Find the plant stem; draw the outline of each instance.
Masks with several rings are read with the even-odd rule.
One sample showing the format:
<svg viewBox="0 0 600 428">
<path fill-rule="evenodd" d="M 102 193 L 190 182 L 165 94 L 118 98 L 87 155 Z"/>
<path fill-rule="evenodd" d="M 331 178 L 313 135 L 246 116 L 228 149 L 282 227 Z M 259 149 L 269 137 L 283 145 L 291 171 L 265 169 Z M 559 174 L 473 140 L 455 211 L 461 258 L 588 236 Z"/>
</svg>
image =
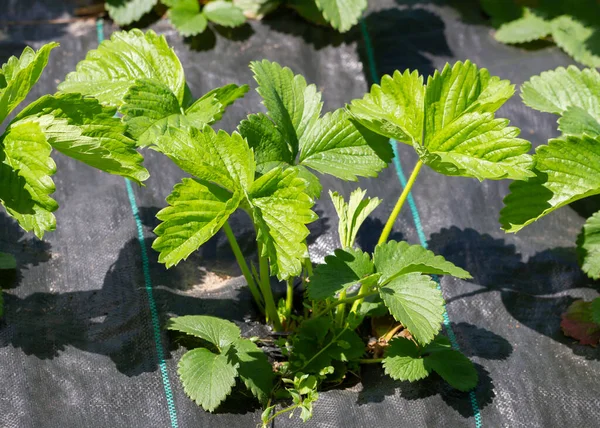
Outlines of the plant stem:
<svg viewBox="0 0 600 428">
<path fill-rule="evenodd" d="M 408 180 L 407 183 L 387 221 L 379 239 L 378 244 L 386 243 L 392 230 L 395 222 L 407 198 L 423 164 L 423 163 L 420 159 L 416 164 L 411 175 Z"/>
<path fill-rule="evenodd" d="M 233 232 L 228 222 L 224 222 L 223 228 L 238 264 L 254 298 L 262 314 L 264 314 L 265 310 L 262 296 L 259 290 L 248 266 Z"/>
<path fill-rule="evenodd" d="M 307 274 L 309 278 L 313 275 L 313 271 L 312 262 L 311 263 L 310 257 L 307 257 L 303 259 L 303 263 L 306 270 Z"/>
<path fill-rule="evenodd" d="M 298 371 L 302 371 L 304 369 L 314 360 L 320 355 L 330 346 L 337 341 L 337 340 L 347 329 L 348 328 L 343 328 L 327 345 L 323 347 L 308 360 Z"/>
<path fill-rule="evenodd" d="M 288 322 L 291 315 L 293 307 L 294 288 L 293 287 L 293 278 L 291 278 L 287 280 L 286 298 L 286 302 L 285 306 L 286 310 L 286 320 L 288 320 Z M 289 327 L 289 322 L 287 324 Z"/>
<path fill-rule="evenodd" d="M 279 317 L 270 284 L 269 267 L 268 259 L 262 255 L 262 246 L 260 242 L 258 242 L 259 271 L 260 277 L 259 285 L 265 302 L 265 308 L 268 320 L 273 324 L 274 331 L 278 332 L 283 330 Z"/>
<path fill-rule="evenodd" d="M 271 422 L 279 416 L 284 413 L 292 411 L 301 406 L 301 404 L 296 404 L 289 407 L 283 409 L 277 412 L 266 421 L 264 422 L 263 427 L 267 427 L 270 422 Z"/>
<path fill-rule="evenodd" d="M 364 298 L 378 293 L 378 291 L 372 291 L 368 292 L 362 293 L 349 298 L 339 299 L 326 306 L 322 311 L 317 314 L 312 317 L 314 318 L 318 318 L 332 310 L 335 307 L 339 305 L 353 302 L 364 299 Z"/>
<path fill-rule="evenodd" d="M 336 311 L 336 324 L 339 328 L 343 327 L 345 317 L 346 303 L 341 303 L 337 306 Z M 346 290 L 345 290 L 340 293 L 338 300 L 338 301 L 346 299 Z"/>
<path fill-rule="evenodd" d="M 380 363 L 385 359 L 383 358 L 375 358 L 371 359 L 360 359 L 359 362 L 361 364 L 373 364 Z"/>
</svg>

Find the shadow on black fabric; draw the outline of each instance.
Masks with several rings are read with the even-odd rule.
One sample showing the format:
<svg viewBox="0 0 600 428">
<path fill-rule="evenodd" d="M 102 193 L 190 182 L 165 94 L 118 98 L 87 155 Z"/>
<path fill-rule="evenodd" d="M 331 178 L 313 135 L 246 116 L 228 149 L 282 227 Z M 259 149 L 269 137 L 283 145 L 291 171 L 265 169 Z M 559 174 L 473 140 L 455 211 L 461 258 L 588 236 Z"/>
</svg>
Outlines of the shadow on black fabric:
<svg viewBox="0 0 600 428">
<path fill-rule="evenodd" d="M 403 10 L 393 9 L 388 9 L 372 13 L 366 16 L 365 20 L 372 42 L 379 74 L 391 74 L 396 70 L 403 71 L 407 69 L 417 70 L 425 76 L 433 74 L 435 67 L 428 55 L 437 56 L 449 56 L 453 55 L 447 43 L 444 31 L 446 26 L 440 16 L 426 9 L 416 8 Z M 364 43 L 360 43 L 359 48 L 359 55 L 364 65 L 369 63 Z M 366 69 L 367 81 L 372 82 L 370 74 Z"/>
<path fill-rule="evenodd" d="M 216 46 L 217 34 L 220 36 L 233 41 L 244 41 L 250 38 L 255 33 L 251 25 L 247 23 L 241 26 L 233 28 L 230 28 L 217 25 L 212 25 L 206 28 L 206 29 L 203 33 L 185 38 L 184 42 L 191 50 L 199 52 L 212 50 Z"/>
<path fill-rule="evenodd" d="M 578 345 L 562 334 L 560 327 L 560 316 L 575 299 L 567 294 L 570 289 L 581 288 L 598 289 L 598 283 L 587 278 L 580 269 L 574 248 L 554 248 L 537 253 L 524 263 L 521 255 L 517 253 L 514 245 L 506 244 L 503 239 L 496 239 L 487 234 L 482 234 L 472 229 L 461 230 L 455 226 L 432 234 L 429 243 L 430 249 L 470 272 L 473 277 L 472 282 L 483 287 L 473 292 L 449 298 L 446 303 L 493 291 L 499 292 L 506 310 L 520 323 L 572 349 L 574 353 L 595 360 L 600 359 L 600 349 Z"/>
<path fill-rule="evenodd" d="M 357 234 L 356 243 L 362 250 L 369 253 L 373 253 L 384 227 L 384 224 L 381 219 L 377 218 L 368 217 L 363 223 Z M 403 241 L 403 234 L 398 231 L 394 231 L 389 235 L 389 240 L 399 241 Z"/>
</svg>

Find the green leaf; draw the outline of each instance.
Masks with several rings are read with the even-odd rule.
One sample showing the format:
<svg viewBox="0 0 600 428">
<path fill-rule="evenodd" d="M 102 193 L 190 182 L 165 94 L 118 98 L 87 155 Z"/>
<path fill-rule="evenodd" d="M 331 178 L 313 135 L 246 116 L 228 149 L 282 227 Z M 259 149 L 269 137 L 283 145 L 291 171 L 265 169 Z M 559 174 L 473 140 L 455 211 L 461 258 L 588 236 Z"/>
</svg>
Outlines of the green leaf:
<svg viewBox="0 0 600 428">
<path fill-rule="evenodd" d="M 359 125 L 354 124 L 349 120 L 350 116 L 345 109 L 339 109 L 332 113 L 327 113 L 315 123 L 307 137 L 300 142 L 301 151 L 299 161 L 303 165 L 324 173 L 330 174 L 345 180 L 356 181 L 358 176 L 365 177 L 375 177 L 393 159 L 393 154 L 387 138 L 373 133 Z"/>
<path fill-rule="evenodd" d="M 211 412 L 227 397 L 235 383 L 237 372 L 236 367 L 229 363 L 227 356 L 213 353 L 204 348 L 198 348 L 184 354 L 178 365 L 178 372 L 183 384 L 186 394 L 205 410 Z"/>
<path fill-rule="evenodd" d="M 207 17 L 201 13 L 199 2 L 196 0 L 180 0 L 169 10 L 168 15 L 172 24 L 182 36 L 187 37 L 196 35 L 204 32 L 207 26 Z"/>
<path fill-rule="evenodd" d="M 261 403 L 267 403 L 274 385 L 275 375 L 267 357 L 256 344 L 247 339 L 239 339 L 233 343 L 232 348 L 235 352 L 233 359 L 238 365 L 238 372 L 240 377 L 251 392 Z"/>
<path fill-rule="evenodd" d="M 595 298 L 591 303 L 592 317 L 592 321 L 597 324 L 600 325 L 600 298 Z"/>
<path fill-rule="evenodd" d="M 521 97 L 526 105 L 540 111 L 557 114 L 563 116 L 559 120 L 559 129 L 566 134 L 579 135 L 586 132 L 592 135 L 600 135 L 600 75 L 595 69 L 587 69 L 581 70 L 574 66 L 566 68 L 560 67 L 555 70 L 543 72 L 539 76 L 535 76 L 521 86 Z"/>
<path fill-rule="evenodd" d="M 600 210 L 586 220 L 577 242 L 577 248 L 582 265 L 582 269 L 590 278 L 595 279 L 600 278 Z"/>
<path fill-rule="evenodd" d="M 352 248 L 354 244 L 357 234 L 362 224 L 371 213 L 378 207 L 381 202 L 379 198 L 365 198 L 366 190 L 362 190 L 358 188 L 351 193 L 348 204 L 346 203 L 342 196 L 335 192 L 328 191 L 339 218 L 338 225 L 338 232 L 342 248 Z"/>
<path fill-rule="evenodd" d="M 264 60 L 260 62 L 256 61 L 251 63 L 251 69 L 258 84 L 257 91 L 261 96 L 268 111 L 268 115 L 274 122 L 289 144 L 292 151 L 292 158 L 295 158 L 298 151 L 300 142 L 319 116 L 322 107 L 321 96 L 317 91 L 315 85 L 307 85 L 306 81 L 302 75 L 296 75 L 287 67 L 283 68 L 277 63 Z"/>
<path fill-rule="evenodd" d="M 359 335 L 355 331 L 345 328 L 334 331 L 336 339 L 326 350 L 327 353 L 332 359 L 344 362 L 357 361 L 365 352 L 365 344 Z"/>
<path fill-rule="evenodd" d="M 568 136 L 561 139 L 551 139 L 547 145 L 538 147 L 535 154 L 537 177 L 524 182 L 515 182 L 510 185 L 510 193 L 504 200 L 505 207 L 500 211 L 500 222 L 504 230 L 508 232 L 516 232 L 545 215 L 565 205 L 588 196 L 600 193 L 600 141 L 586 135 L 580 137 L 574 136 Z"/>
<path fill-rule="evenodd" d="M 56 189 L 51 177 L 56 170 L 55 162 L 50 157 L 51 147 L 39 126 L 36 122 L 25 119 L 10 125 L 0 141 L 0 197 L 0 201 L 5 207 L 9 215 L 16 219 L 22 228 L 27 231 L 32 231 L 41 239 L 46 231 L 53 231 L 56 226 L 56 220 L 52 212 L 58 208 L 58 204 L 50 196 Z"/>
<path fill-rule="evenodd" d="M 236 27 L 242 25 L 247 21 L 242 10 L 230 2 L 219 0 L 215 1 L 212 1 L 204 6 L 203 11 L 204 14 L 208 20 L 220 25 L 228 27 Z"/>
<path fill-rule="evenodd" d="M 250 115 L 238 125 L 238 129 L 240 133 L 247 140 L 250 147 L 254 150 L 258 172 L 265 173 L 272 169 L 274 165 L 279 165 L 283 163 L 291 165 L 294 161 L 289 147 L 283 135 L 273 123 L 266 115 L 260 113 Z"/>
<path fill-rule="evenodd" d="M 105 0 L 105 7 L 111 19 L 121 26 L 125 26 L 133 23 L 139 20 L 147 13 L 151 11 L 158 2 L 158 0 Z"/>
<path fill-rule="evenodd" d="M 192 316 L 183 316 L 171 318 L 168 323 L 167 328 L 170 330 L 178 331 L 198 337 L 211 343 L 219 348 L 223 348 L 239 340 L 241 332 L 239 328 L 232 322 L 211 316 L 196 315 Z"/>
<path fill-rule="evenodd" d="M 182 66 L 174 51 L 169 47 L 165 38 L 150 30 L 145 33 L 136 29 L 113 33 L 110 40 L 103 41 L 97 49 L 89 52 L 84 60 L 79 63 L 75 72 L 70 72 L 59 86 L 59 90 L 65 92 L 74 92 L 93 96 L 98 99 L 101 103 L 113 106 L 121 106 L 125 95 L 138 79 L 149 79 L 158 81 L 168 87 L 175 95 L 181 105 L 184 98 L 185 86 L 185 79 Z"/>
<path fill-rule="evenodd" d="M 346 290 L 374 272 L 374 267 L 369 254 L 349 248 L 335 250 L 334 255 L 325 256 L 325 264 L 321 264 L 316 267 L 308 285 L 308 295 L 311 300 L 325 300 L 333 297 L 340 292 Z"/>
<path fill-rule="evenodd" d="M 271 274 L 276 276 L 281 280 L 298 275 L 301 271 L 301 260 L 308 254 L 305 240 L 309 233 L 308 229 L 305 225 L 317 219 L 316 215 L 311 209 L 314 201 L 305 193 L 308 183 L 304 180 L 298 177 L 298 171 L 291 168 L 283 170 L 278 168 L 270 171 L 256 180 L 248 191 L 249 200 L 253 219 L 257 229 L 257 238 L 262 247 L 262 255 L 270 258 Z"/>
<path fill-rule="evenodd" d="M 17 266 L 16 259 L 12 255 L 5 253 L 1 253 L 0 251 L 0 270 L 13 270 L 17 268 Z"/>
<path fill-rule="evenodd" d="M 531 171 L 532 159 L 527 153 L 531 147 L 530 143 L 517 137 L 519 129 L 507 126 L 509 121 L 494 118 L 494 112 L 513 95 L 514 89 L 510 82 L 490 76 L 489 72 L 468 62 L 458 62 L 451 68 L 448 64 L 441 73 L 436 71 L 423 88 L 423 79 L 415 72 L 395 73 L 394 77 L 384 76 L 381 86 L 373 85 L 371 92 L 361 100 L 354 100 L 349 108 L 357 121 L 373 131 L 413 146 L 423 162 L 441 174 L 474 177 L 478 179 L 525 179 L 534 175 Z"/>
<path fill-rule="evenodd" d="M 24 100 L 28 93 L 38 80 L 47 64 L 51 50 L 58 46 L 58 43 L 50 43 L 43 46 L 36 52 L 31 47 L 26 47 L 19 58 L 13 56 L 8 59 L 7 63 L 3 64 L 0 73 L 0 124 L 9 115 L 20 102 Z"/>
<path fill-rule="evenodd" d="M 156 216 L 161 222 L 154 231 L 157 237 L 153 243 L 152 248 L 159 252 L 159 262 L 165 264 L 169 268 L 184 260 L 219 231 L 229 217 L 238 207 L 242 199 L 242 194 L 238 191 L 232 193 L 214 184 L 184 177 L 181 183 L 177 184 L 172 193 L 166 198 L 169 206 L 158 212 Z"/>
<path fill-rule="evenodd" d="M 419 245 L 411 245 L 404 241 L 399 242 L 393 241 L 389 241 L 383 244 L 379 244 L 375 249 L 373 260 L 376 268 L 376 271 L 381 274 L 380 283 L 383 284 L 401 275 L 415 272 L 425 274 L 450 275 L 460 278 L 471 278 L 471 275 L 466 271 L 445 260 L 444 257 L 435 254 Z"/>
<path fill-rule="evenodd" d="M 357 23 L 367 6 L 367 0 L 315 0 L 318 7 L 322 13 L 325 20 L 329 22 L 333 28 L 341 32 L 346 32 Z"/>
<path fill-rule="evenodd" d="M 577 340 L 583 345 L 587 345 L 596 346 L 600 341 L 600 324 L 594 321 L 597 317 L 596 311 L 598 308 L 597 298 L 592 302 L 586 302 L 582 300 L 576 300 L 568 307 L 567 312 L 562 314 L 560 326 L 564 334 Z"/>
<path fill-rule="evenodd" d="M 385 373 L 395 380 L 414 381 L 426 378 L 429 374 L 429 370 L 425 366 L 425 360 L 419 357 L 419 351 L 415 343 L 405 338 L 393 338 L 390 342 L 385 351 L 385 356 L 383 361 L 383 365 Z"/>
<path fill-rule="evenodd" d="M 385 304 L 394 318 L 405 326 L 419 343 L 426 344 L 430 342 L 440 330 L 444 311 L 444 301 L 436 283 L 428 276 L 417 273 L 409 273 L 397 277 L 387 284 L 380 288 L 380 294 Z"/>
<path fill-rule="evenodd" d="M 248 146 L 245 140 L 237 133 L 230 135 L 221 129 L 217 134 L 210 126 L 205 126 L 202 131 L 192 128 L 185 130 L 170 127 L 166 135 L 156 142 L 156 148 L 175 162 L 180 168 L 202 180 L 215 183 L 233 192 L 237 189 L 248 189 L 254 180 L 255 166 L 252 151 Z"/>
<path fill-rule="evenodd" d="M 589 67 L 600 67 L 599 43 L 597 34 L 599 30 L 599 26 L 587 26 L 582 22 L 570 16 L 565 15 L 557 18 L 552 21 L 552 37 L 557 45 L 577 61 Z"/>
<path fill-rule="evenodd" d="M 450 348 L 450 341 L 445 337 L 439 336 L 423 350 L 425 367 L 429 371 L 433 370 L 437 373 L 447 382 L 453 387 L 461 391 L 468 391 L 474 388 L 478 382 L 478 374 L 473 364 L 465 355 L 458 351 Z"/>
<path fill-rule="evenodd" d="M 84 97 L 79 94 L 59 94 L 54 96 L 48 95 L 42 97 L 24 109 L 15 119 L 13 123 L 24 120 L 36 122 L 53 148 L 70 157 L 85 163 L 93 167 L 106 172 L 126 177 L 140 183 L 149 177 L 148 171 L 142 166 L 143 158 L 135 149 L 135 142 L 124 135 L 126 127 L 121 123 L 119 119 L 114 117 L 115 109 L 102 106 L 96 99 Z"/>
<path fill-rule="evenodd" d="M 245 95 L 249 90 L 249 86 L 244 84 L 244 85 L 239 86 L 235 84 L 228 84 L 214 89 L 205 94 L 200 100 L 214 97 L 218 102 L 220 106 L 219 112 L 215 116 L 211 122 L 207 122 L 210 124 L 219 120 L 220 120 L 227 107 L 231 105 L 237 100 L 245 96 Z M 185 110 L 187 114 L 196 113 L 192 106 Z"/>
<path fill-rule="evenodd" d="M 246 17 L 253 19 L 259 20 L 269 13 L 275 10 L 281 4 L 281 0 L 233 0 L 233 4 L 241 9 Z"/>
<path fill-rule="evenodd" d="M 286 4 L 297 12 L 301 16 L 305 19 L 319 25 L 327 25 L 328 21 L 324 18 L 322 13 L 319 9 L 316 3 L 316 0 L 287 0 Z"/>
<path fill-rule="evenodd" d="M 496 40 L 502 43 L 512 44 L 519 43 L 526 43 L 546 37 L 552 32 L 552 26 L 551 22 L 533 13 L 527 8 L 525 8 L 526 11 L 523 17 L 501 25 L 495 35 Z"/>
</svg>

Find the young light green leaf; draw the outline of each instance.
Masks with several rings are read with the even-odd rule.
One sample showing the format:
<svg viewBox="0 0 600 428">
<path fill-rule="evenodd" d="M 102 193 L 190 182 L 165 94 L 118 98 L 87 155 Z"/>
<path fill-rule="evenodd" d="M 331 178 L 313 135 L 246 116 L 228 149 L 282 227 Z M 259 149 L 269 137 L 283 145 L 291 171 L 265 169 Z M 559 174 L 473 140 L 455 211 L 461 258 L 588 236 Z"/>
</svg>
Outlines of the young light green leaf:
<svg viewBox="0 0 600 428">
<path fill-rule="evenodd" d="M 169 268 L 184 260 L 219 231 L 228 218 L 238 207 L 242 199 L 241 193 L 237 190 L 232 193 L 214 184 L 184 177 L 181 183 L 177 184 L 167 199 L 169 206 L 158 212 L 156 216 L 161 222 L 154 231 L 157 237 L 153 243 L 152 248 L 159 252 L 159 262 L 163 263 Z"/>
<path fill-rule="evenodd" d="M 238 365 L 238 374 L 252 394 L 262 403 L 267 403 L 274 385 L 275 375 L 267 357 L 256 344 L 249 340 L 241 338 L 235 341 L 232 346 L 232 350 L 235 351 L 233 355 L 233 359 Z"/>
<path fill-rule="evenodd" d="M 383 365 L 385 373 L 395 380 L 411 381 L 411 382 L 425 378 L 429 375 L 429 371 L 425 366 L 425 361 L 419 355 L 419 351 L 415 343 L 405 338 L 394 338 L 389 344 L 385 351 L 385 356 L 383 361 Z"/>
<path fill-rule="evenodd" d="M 429 371 L 433 370 L 437 373 L 447 382 L 453 387 L 461 391 L 468 391 L 474 388 L 478 382 L 478 374 L 473 364 L 465 355 L 458 351 L 451 349 L 449 340 L 443 336 L 438 336 L 434 341 L 425 347 L 423 351 L 425 368 Z"/>
<path fill-rule="evenodd" d="M 563 116 L 559 120 L 559 128 L 564 134 L 580 135 L 586 132 L 592 135 L 600 135 L 600 73 L 593 69 L 587 69 L 581 70 L 574 66 L 566 68 L 560 67 L 555 70 L 543 72 L 539 76 L 535 76 L 521 86 L 521 96 L 525 104 L 537 110 L 557 114 Z"/>
<path fill-rule="evenodd" d="M 255 165 L 252 151 L 244 139 L 237 132 L 230 135 L 221 129 L 217 134 L 210 126 L 205 126 L 202 131 L 192 128 L 185 130 L 169 127 L 167 134 L 156 142 L 156 148 L 174 161 L 180 168 L 202 180 L 213 182 L 231 191 L 249 188 L 254 181 Z"/>
<path fill-rule="evenodd" d="M 360 282 L 360 280 L 374 273 L 374 267 L 369 254 L 347 247 L 348 248 L 335 250 L 334 255 L 325 256 L 325 264 L 321 264 L 316 267 L 308 285 L 308 295 L 311 300 L 325 300 L 329 298 L 333 298 L 336 294 Z"/>
<path fill-rule="evenodd" d="M 600 278 L 600 210 L 587 219 L 586 223 L 584 225 L 577 241 L 577 248 L 582 266 L 582 270 L 592 279 L 596 279 Z"/>
<path fill-rule="evenodd" d="M 19 58 L 13 56 L 8 59 L 7 63 L 3 64 L 0 73 L 0 105 L 0 124 L 8 116 L 21 101 L 23 101 L 31 89 L 38 80 L 47 64 L 51 50 L 59 45 L 56 43 L 50 43 L 45 45 L 36 52 L 31 47 L 26 47 Z"/>
<path fill-rule="evenodd" d="M 200 100 L 214 97 L 219 103 L 221 108 L 220 109 L 211 122 L 206 122 L 210 124 L 219 120 L 220 120 L 227 107 L 231 105 L 237 100 L 245 96 L 245 95 L 249 90 L 249 86 L 245 84 L 240 86 L 236 84 L 228 84 L 214 89 L 213 89 L 204 95 Z M 186 111 L 187 114 L 198 113 L 191 105 Z"/>
<path fill-rule="evenodd" d="M 301 261 L 307 254 L 305 239 L 309 233 L 308 229 L 305 225 L 317 219 L 316 215 L 311 209 L 314 201 L 305 193 L 308 183 L 304 180 L 298 177 L 298 171 L 292 168 L 283 170 L 278 168 L 270 171 L 256 180 L 248 191 L 249 201 L 251 208 L 252 216 L 257 227 L 257 239 L 261 243 L 263 256 L 267 256 L 270 260 L 271 272 L 281 280 L 298 275 L 301 271 Z"/>
<path fill-rule="evenodd" d="M 348 204 L 343 197 L 336 192 L 328 191 L 339 218 L 338 225 L 338 232 L 342 248 L 352 248 L 354 244 L 357 234 L 362 224 L 367 218 L 382 201 L 378 198 L 365 198 L 366 191 L 359 188 L 351 193 Z"/>
<path fill-rule="evenodd" d="M 105 0 L 105 7 L 111 19 L 121 26 L 129 25 L 139 20 L 147 13 L 151 11 L 158 2 L 158 0 Z"/>
<path fill-rule="evenodd" d="M 212 1 L 204 6 L 203 13 L 208 20 L 220 25 L 228 27 L 236 27 L 246 23 L 246 18 L 242 10 L 230 2 L 222 0 L 215 0 L 217 1 Z"/>
<path fill-rule="evenodd" d="M 333 28 L 343 33 L 347 31 L 357 23 L 367 6 L 367 0 L 315 0 L 318 7 L 322 13 L 324 18 L 330 23 Z"/>
<path fill-rule="evenodd" d="M 204 32 L 207 26 L 207 17 L 201 12 L 199 2 L 196 0 L 178 0 L 168 12 L 168 16 L 172 24 L 182 36 L 187 37 L 196 35 Z"/>
<path fill-rule="evenodd" d="M 432 341 L 436 334 L 440 331 L 444 310 L 444 301 L 436 283 L 428 276 L 417 273 L 409 273 L 397 277 L 387 284 L 380 288 L 380 294 L 385 304 L 394 318 L 405 326 L 419 343 L 426 344 Z"/>
<path fill-rule="evenodd" d="M 557 18 L 552 21 L 552 35 L 553 39 L 558 46 L 577 61 L 589 67 L 600 67 L 600 55 L 597 48 L 598 42 L 593 39 L 597 38 L 598 26 L 587 26 L 581 21 L 570 16 L 565 15 Z"/>
<path fill-rule="evenodd" d="M 293 74 L 292 70 L 286 67 L 282 68 L 279 64 L 265 60 L 260 62 L 256 61 L 251 63 L 251 69 L 258 84 L 257 91 L 261 96 L 268 111 L 268 115 L 274 122 L 289 144 L 292 151 L 292 157 L 295 158 L 298 152 L 300 142 L 307 132 L 318 118 L 322 107 L 321 96 L 317 91 L 315 85 L 307 85 L 306 81 L 303 76 Z"/>
<path fill-rule="evenodd" d="M 399 276 L 415 272 L 425 274 L 450 275 L 460 278 L 471 278 L 471 275 L 466 271 L 445 260 L 442 256 L 437 255 L 419 245 L 411 245 L 404 241 L 399 242 L 393 241 L 389 241 L 386 243 L 376 246 L 373 259 L 377 272 L 381 274 L 380 283 L 384 284 L 393 279 Z"/>
<path fill-rule="evenodd" d="M 16 123 L 11 124 L 0 141 L 0 194 L 0 200 L 10 215 L 17 220 L 21 227 L 27 231 L 32 231 L 41 239 L 46 231 L 53 231 L 56 226 L 56 220 L 52 212 L 58 208 L 58 204 L 50 196 L 56 189 L 51 177 L 56 171 L 55 162 L 50 158 L 51 148 L 38 124 L 33 121 L 23 120 Z"/>
<path fill-rule="evenodd" d="M 281 4 L 281 0 L 233 0 L 233 4 L 241 9 L 246 17 L 253 19 L 258 20 L 262 19 L 265 15 L 273 11 Z"/>
<path fill-rule="evenodd" d="M 373 131 L 413 146 L 423 162 L 441 174 L 474 177 L 480 179 L 525 179 L 534 175 L 531 171 L 533 161 L 527 153 L 531 147 L 530 143 L 517 137 L 519 130 L 508 126 L 508 121 L 494 118 L 494 112 L 513 95 L 514 89 L 510 82 L 491 76 L 488 71 L 468 62 L 457 62 L 452 68 L 448 64 L 441 73 L 436 71 L 423 88 L 423 79 L 415 72 L 395 73 L 393 78 L 385 75 L 380 86 L 374 84 L 370 92 L 361 100 L 353 101 L 349 108 L 357 121 Z"/>
<path fill-rule="evenodd" d="M 126 177 L 136 182 L 141 183 L 149 177 L 148 171 L 142 165 L 143 158 L 135 149 L 135 142 L 124 135 L 126 127 L 121 123 L 119 119 L 114 117 L 115 109 L 102 106 L 97 100 L 77 94 L 58 94 L 54 96 L 48 95 L 42 97 L 24 109 L 15 119 L 13 123 L 24 120 L 36 122 L 53 148 L 70 157 L 76 159 L 102 171 Z"/>
<path fill-rule="evenodd" d="M 239 328 L 232 322 L 211 316 L 197 315 L 191 316 L 183 316 L 171 318 L 166 326 L 170 330 L 178 331 L 189 334 L 207 341 L 221 349 L 239 340 L 241 332 Z"/>
<path fill-rule="evenodd" d="M 101 103 L 113 106 L 120 106 L 127 91 L 139 79 L 150 79 L 155 80 L 167 86 L 175 95 L 181 105 L 184 98 L 185 86 L 185 79 L 182 65 L 172 49 L 168 45 L 163 35 L 159 36 L 151 30 L 144 33 L 136 28 L 132 30 L 113 33 L 110 40 L 103 41 L 97 49 L 89 52 L 84 60 L 77 65 L 76 71 L 69 73 L 59 86 L 59 90 L 65 92 L 74 92 L 93 96 L 98 99 Z"/>
<path fill-rule="evenodd" d="M 523 17 L 506 23 L 500 26 L 496 32 L 495 37 L 499 42 L 508 44 L 525 43 L 540 39 L 549 35 L 552 31 L 552 26 L 551 22 L 534 13 L 529 9 L 525 8 L 526 11 Z"/>
<path fill-rule="evenodd" d="M 5 253 L 1 253 L 0 251 L 0 270 L 13 270 L 17 268 L 17 266 L 16 259 L 12 255 Z"/>
<path fill-rule="evenodd" d="M 182 381 L 186 394 L 205 410 L 211 412 L 227 397 L 235 383 L 237 375 L 237 368 L 229 362 L 226 355 L 219 354 L 215 354 L 204 348 L 197 348 L 184 354 L 178 365 L 178 373 Z"/>
<path fill-rule="evenodd" d="M 504 200 L 505 207 L 500 211 L 500 222 L 504 230 L 508 232 L 516 232 L 545 215 L 565 205 L 588 196 L 600 193 L 600 141 L 589 136 L 568 136 L 561 139 L 551 139 L 547 145 L 538 147 L 535 154 L 537 177 L 523 182 L 513 182 L 510 187 L 511 192 Z"/>
</svg>

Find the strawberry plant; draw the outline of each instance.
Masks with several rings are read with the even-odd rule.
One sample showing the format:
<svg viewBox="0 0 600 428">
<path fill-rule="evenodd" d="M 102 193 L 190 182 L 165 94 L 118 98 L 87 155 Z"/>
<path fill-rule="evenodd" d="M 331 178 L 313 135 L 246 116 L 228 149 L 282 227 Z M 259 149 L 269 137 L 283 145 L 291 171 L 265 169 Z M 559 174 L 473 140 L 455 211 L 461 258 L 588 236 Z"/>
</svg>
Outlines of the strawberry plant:
<svg viewBox="0 0 600 428">
<path fill-rule="evenodd" d="M 566 68 L 560 67 L 533 77 L 521 87 L 521 95 L 525 104 L 537 110 L 558 115 L 558 127 L 562 135 L 537 148 L 534 157 L 535 162 L 534 177 L 528 180 L 511 184 L 511 192 L 504 200 L 505 205 L 500 214 L 500 223 L 506 232 L 515 232 L 559 208 L 581 199 L 600 194 L 600 74 L 594 69 L 580 69 L 574 66 Z M 600 226 L 600 211 L 587 218 L 577 241 L 577 250 L 583 271 L 592 279 L 600 279 L 600 242 L 598 238 Z M 598 313 L 592 314 L 592 306 L 588 305 L 585 309 L 587 322 L 600 319 Z M 573 314 L 569 312 L 563 316 L 563 328 L 566 332 L 574 330 L 568 326 Z M 580 313 L 585 308 L 577 303 L 573 310 Z M 581 335 L 569 334 L 579 339 Z M 600 309 L 597 302 L 593 308 Z"/>
<path fill-rule="evenodd" d="M 600 41 L 597 35 L 600 30 L 600 4 L 595 0 L 481 0 L 483 8 L 492 20 L 492 24 L 496 27 L 495 38 L 500 42 L 510 44 L 520 44 L 540 40 L 550 40 L 557 44 L 560 48 L 577 61 L 589 67 L 600 67 L 600 56 L 598 52 Z"/>
<path fill-rule="evenodd" d="M 167 15 L 171 23 L 182 36 L 193 36 L 204 32 L 209 22 L 223 27 L 237 27 L 243 25 L 247 19 L 259 19 L 272 12 L 281 6 L 287 6 L 295 10 L 303 17 L 312 22 L 323 25 L 328 25 L 341 32 L 346 32 L 357 23 L 362 13 L 366 9 L 367 0 L 221 0 L 106 0 L 105 7 L 110 17 L 119 25 L 129 25 L 139 20 L 146 14 L 162 5 L 168 8 Z"/>
</svg>

